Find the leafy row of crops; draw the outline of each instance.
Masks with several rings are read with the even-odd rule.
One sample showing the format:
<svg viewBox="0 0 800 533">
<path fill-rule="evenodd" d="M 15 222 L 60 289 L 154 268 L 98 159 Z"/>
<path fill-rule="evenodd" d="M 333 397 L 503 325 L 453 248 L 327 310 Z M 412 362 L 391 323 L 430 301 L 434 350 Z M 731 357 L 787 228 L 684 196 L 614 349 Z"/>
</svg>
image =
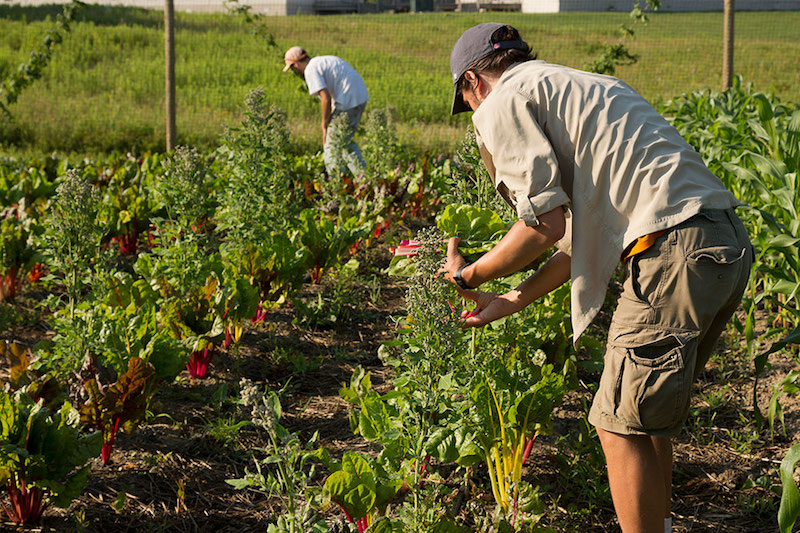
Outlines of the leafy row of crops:
<svg viewBox="0 0 800 533">
<path fill-rule="evenodd" d="M 393 371 L 389 390 L 375 388 L 370 373 L 358 367 L 339 393 L 351 406 L 351 430 L 371 444 L 372 453 L 350 451 L 335 457 L 311 438 L 282 424 L 281 392 L 244 379 L 234 393 L 248 423 L 262 433 L 269 445 L 251 452 L 254 466 L 229 482 L 232 490 L 255 490 L 281 500 L 281 510 L 267 527 L 274 532 L 335 531 L 333 516 L 342 516 L 349 531 L 526 531 L 538 529 L 545 509 L 543 490 L 524 472 L 538 436 L 550 431 L 553 411 L 578 383 L 568 317 L 569 287 L 560 288 L 539 304 L 478 331 L 459 328 L 463 303 L 438 274 L 446 238 L 458 234 L 464 255 L 477 257 L 502 237 L 514 217 L 496 198 L 469 137 L 455 160 L 416 158 L 401 146 L 386 112 L 374 111 L 367 118 L 361 138 L 368 169 L 363 176 L 325 175 L 319 155 L 292 155 L 285 115 L 258 90 L 248 96 L 241 125 L 225 133 L 219 149 L 206 154 L 184 147 L 168 155 L 114 156 L 104 161 L 0 160 L 0 268 L 3 309 L 11 309 L 21 293 L 40 289 L 50 295 L 41 302 L 51 334 L 30 352 L 13 343 L 2 346 L 11 369 L 0 397 L 0 481 L 6 486 L 2 499 L 11 521 L 35 523 L 49 506 L 68 506 L 85 486 L 92 456 L 112 463 L 117 433 L 148 424 L 158 409 L 154 399 L 159 387 L 178 379 L 204 380 L 220 351 L 236 355 L 244 335 L 266 328 L 267 310 L 292 305 L 298 320 L 315 326 L 343 318 L 356 289 L 351 280 L 360 256 L 388 237 L 397 248 L 389 272 L 406 280 L 406 312 L 396 325 L 396 338 L 380 348 L 378 356 Z M 763 371 L 771 353 L 799 340 L 800 310 L 797 305 L 800 190 L 797 181 L 800 111 L 738 83 L 730 91 L 690 93 L 669 102 L 664 110 L 715 171 L 746 205 L 741 211 L 759 253 L 740 319 L 732 325 L 745 337 L 757 373 Z M 800 500 L 792 476 L 799 451 L 795 445 L 781 469 L 785 493 L 779 515 L 782 531 L 791 531 Z M 793 371 L 778 386 L 768 410 L 769 427 L 780 431 L 781 401 L 800 390 L 800 372 Z M 433 223 L 405 243 L 393 230 L 401 221 L 419 217 Z M 327 281 L 332 292 L 316 299 L 300 298 L 300 288 Z M 755 334 L 755 313 L 767 311 L 775 328 L 760 337 Z M 599 344 L 589 338 L 582 348 L 592 362 L 600 358 Z M 500 290 L 520 280 L 511 277 L 488 288 Z"/>
</svg>

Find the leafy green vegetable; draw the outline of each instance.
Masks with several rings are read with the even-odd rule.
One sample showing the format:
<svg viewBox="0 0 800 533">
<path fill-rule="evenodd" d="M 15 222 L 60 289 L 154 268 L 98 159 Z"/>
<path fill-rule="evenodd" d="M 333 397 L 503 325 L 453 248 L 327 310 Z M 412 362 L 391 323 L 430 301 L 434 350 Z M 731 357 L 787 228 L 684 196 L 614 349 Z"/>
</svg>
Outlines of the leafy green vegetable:
<svg viewBox="0 0 800 533">
<path fill-rule="evenodd" d="M 84 386 L 89 394 L 89 400 L 80 408 L 80 420 L 82 424 L 99 429 L 102 433 L 102 445 L 101 456 L 104 464 L 108 463 L 111 457 L 115 437 L 120 427 L 128 433 L 132 432 L 140 420 L 144 417 L 148 401 L 154 390 L 152 378 L 155 373 L 153 365 L 137 357 L 131 357 L 127 372 L 119 376 L 118 380 L 103 391 L 95 378 L 85 381 Z"/>
<path fill-rule="evenodd" d="M 5 485 L 10 502 L 10 506 L 4 506 L 10 520 L 18 524 L 38 523 L 44 510 L 51 504 L 65 509 L 79 495 L 86 483 L 89 467 L 86 462 L 97 454 L 101 446 L 102 438 L 99 432 L 81 436 L 79 424 L 79 415 L 69 402 L 64 403 L 60 410 L 52 412 L 42 406 L 41 402 L 35 403 L 27 394 L 19 393 L 12 396 L 0 390 L 0 484 Z"/>
</svg>

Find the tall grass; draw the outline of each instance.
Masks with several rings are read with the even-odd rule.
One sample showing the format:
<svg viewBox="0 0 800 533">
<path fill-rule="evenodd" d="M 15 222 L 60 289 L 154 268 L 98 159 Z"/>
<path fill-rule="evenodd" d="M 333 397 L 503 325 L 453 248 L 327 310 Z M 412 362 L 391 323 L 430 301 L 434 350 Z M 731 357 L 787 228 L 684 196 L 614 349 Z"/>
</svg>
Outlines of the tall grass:
<svg viewBox="0 0 800 533">
<path fill-rule="evenodd" d="M 360 71 L 370 90 L 372 106 L 393 108 L 404 140 L 423 149 L 451 150 L 468 124 L 468 116 L 450 117 L 449 49 L 462 30 L 483 21 L 504 21 L 517 26 L 542 59 L 580 68 L 599 53 L 604 44 L 619 41 L 616 30 L 628 15 L 619 13 L 583 13 L 539 15 L 512 13 L 269 17 L 261 20 L 262 33 L 235 15 L 177 13 L 176 17 L 178 134 L 180 143 L 206 147 L 214 144 L 225 125 L 239 122 L 241 103 L 249 90 L 261 85 L 273 101 L 288 112 L 295 138 L 302 148 L 319 143 L 318 103 L 307 95 L 300 78 L 281 72 L 284 49 L 300 43 L 313 55 L 334 54 L 345 58 Z M 72 32 L 56 52 L 44 77 L 24 93 L 12 110 L 14 120 L 0 131 L 0 142 L 20 150 L 96 152 L 111 150 L 163 150 L 163 13 L 136 8 L 86 6 Z M 628 48 L 642 57 L 636 65 L 619 68 L 617 74 L 654 103 L 700 87 L 717 87 L 721 81 L 721 13 L 663 14 L 653 15 L 649 26 L 640 27 Z M 764 13 L 737 13 L 735 71 L 764 91 L 773 90 L 786 100 L 800 100 L 800 45 L 794 28 L 800 27 L 800 12 Z M 22 62 L 43 36 L 59 8 L 52 6 L 23 8 L 0 5 L 0 75 Z M 268 44 L 272 34 L 276 46 Z"/>
</svg>

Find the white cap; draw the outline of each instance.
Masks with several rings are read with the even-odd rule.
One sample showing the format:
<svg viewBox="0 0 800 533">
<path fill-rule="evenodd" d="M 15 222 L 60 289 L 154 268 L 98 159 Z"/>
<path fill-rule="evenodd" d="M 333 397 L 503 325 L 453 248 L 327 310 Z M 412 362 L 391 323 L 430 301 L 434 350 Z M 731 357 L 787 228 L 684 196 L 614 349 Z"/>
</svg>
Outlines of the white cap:
<svg viewBox="0 0 800 533">
<path fill-rule="evenodd" d="M 284 59 L 286 64 L 283 71 L 288 71 L 292 64 L 302 60 L 308 57 L 306 51 L 302 47 L 298 46 L 294 46 L 289 48 L 285 54 Z"/>
</svg>

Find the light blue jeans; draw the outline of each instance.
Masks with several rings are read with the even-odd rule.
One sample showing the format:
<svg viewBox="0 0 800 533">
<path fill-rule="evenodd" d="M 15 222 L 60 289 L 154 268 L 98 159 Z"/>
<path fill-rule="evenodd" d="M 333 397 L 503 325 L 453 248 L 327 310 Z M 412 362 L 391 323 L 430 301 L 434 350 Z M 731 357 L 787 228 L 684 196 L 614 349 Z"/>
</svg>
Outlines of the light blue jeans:
<svg viewBox="0 0 800 533">
<path fill-rule="evenodd" d="M 323 150 L 323 159 L 329 174 L 335 172 L 338 167 L 341 172 L 346 173 L 348 169 L 353 176 L 359 176 L 363 171 L 365 165 L 360 148 L 353 139 L 366 106 L 366 103 L 349 109 L 334 109 L 331 119 L 331 125 L 328 129 L 326 141 Z M 333 129 L 334 119 L 340 115 L 346 115 L 347 119 L 348 130 L 345 134 L 343 144 L 346 148 L 338 155 L 329 139 L 338 137 L 338 132 Z"/>
</svg>

